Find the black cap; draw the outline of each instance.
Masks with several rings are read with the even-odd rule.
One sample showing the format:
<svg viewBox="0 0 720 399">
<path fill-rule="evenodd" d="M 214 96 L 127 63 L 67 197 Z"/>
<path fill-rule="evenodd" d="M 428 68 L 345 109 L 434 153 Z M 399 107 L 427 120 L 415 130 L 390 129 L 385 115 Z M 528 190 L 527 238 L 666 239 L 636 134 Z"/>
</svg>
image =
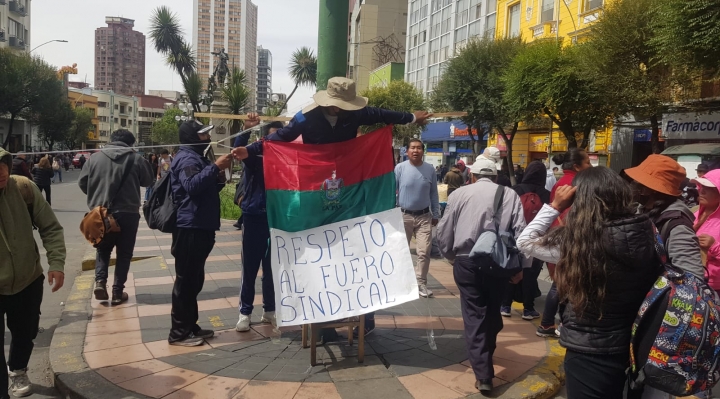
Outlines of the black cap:
<svg viewBox="0 0 720 399">
<path fill-rule="evenodd" d="M 179 129 L 179 139 L 182 144 L 190 144 L 199 143 L 200 140 L 197 134 L 208 133 L 215 127 L 212 125 L 204 125 L 196 120 L 189 120 L 182 123 Z"/>
<path fill-rule="evenodd" d="M 707 172 L 709 171 L 709 167 L 707 164 L 701 163 L 697 166 L 696 172 L 697 171 Z"/>
</svg>

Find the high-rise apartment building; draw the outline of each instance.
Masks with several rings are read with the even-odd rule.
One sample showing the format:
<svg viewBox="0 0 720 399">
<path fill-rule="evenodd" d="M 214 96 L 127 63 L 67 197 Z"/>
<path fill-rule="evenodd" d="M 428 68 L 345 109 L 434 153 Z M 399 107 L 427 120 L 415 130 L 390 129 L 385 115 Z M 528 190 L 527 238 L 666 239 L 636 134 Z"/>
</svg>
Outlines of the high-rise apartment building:
<svg viewBox="0 0 720 399">
<path fill-rule="evenodd" d="M 403 63 L 405 58 L 408 0 L 365 0 L 354 2 L 350 18 L 350 31 L 348 51 L 348 76 L 356 82 L 357 91 L 361 92 L 369 87 L 370 76 L 373 70 L 389 62 Z"/>
<path fill-rule="evenodd" d="M 267 49 L 262 48 L 262 46 L 258 46 L 257 51 L 257 112 L 262 112 L 263 107 L 267 106 L 268 101 L 272 92 L 272 53 Z"/>
<path fill-rule="evenodd" d="M 406 65 L 405 66 L 405 81 L 415 85 L 424 95 L 432 92 L 446 66 L 446 62 L 471 39 L 478 37 L 495 37 L 497 7 L 498 1 L 466 0 L 410 0 L 409 7 Z"/>
<path fill-rule="evenodd" d="M 145 94 L 145 34 L 133 30 L 135 20 L 119 17 L 106 17 L 105 23 L 109 26 L 96 29 L 95 34 L 95 76 L 94 85 L 97 90 L 108 91 L 112 90 L 116 93 L 131 96 Z"/>
<path fill-rule="evenodd" d="M 228 67 L 231 71 L 233 66 L 237 66 L 245 71 L 248 87 L 251 91 L 249 109 L 256 109 L 257 61 L 257 6 L 250 0 L 194 0 L 193 37 L 192 41 L 194 51 L 196 55 L 198 75 L 207 83 L 209 77 L 214 71 L 218 60 L 212 53 L 224 48 L 229 57 Z"/>
<path fill-rule="evenodd" d="M 31 0 L 10 0 L 8 1 L 0 1 L 0 48 L 9 48 L 20 51 L 30 51 L 30 22 Z"/>
</svg>

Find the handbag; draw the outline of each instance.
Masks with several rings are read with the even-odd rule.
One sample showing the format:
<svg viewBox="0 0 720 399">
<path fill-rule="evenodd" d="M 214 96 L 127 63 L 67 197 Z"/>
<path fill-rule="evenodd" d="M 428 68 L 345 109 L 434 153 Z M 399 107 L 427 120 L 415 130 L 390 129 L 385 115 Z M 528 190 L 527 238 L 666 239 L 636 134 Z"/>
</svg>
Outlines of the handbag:
<svg viewBox="0 0 720 399">
<path fill-rule="evenodd" d="M 515 242 L 515 235 L 510 226 L 512 218 L 508 221 L 508 225 L 503 230 L 500 225 L 503 208 L 503 201 L 505 188 L 502 186 L 498 186 L 494 200 L 493 213 L 494 230 L 488 230 L 481 233 L 469 254 L 469 256 L 479 267 L 481 271 L 491 275 L 498 276 L 509 277 L 523 270 L 519 257 L 520 255 Z"/>
<path fill-rule="evenodd" d="M 122 230 L 111 212 L 113 199 L 117 197 L 133 167 L 135 158 L 133 156 L 126 167 L 115 195 L 111 197 L 108 207 L 101 205 L 90 210 L 83 218 L 80 224 L 80 230 L 87 241 L 96 247 L 111 233 L 118 233 Z"/>
</svg>

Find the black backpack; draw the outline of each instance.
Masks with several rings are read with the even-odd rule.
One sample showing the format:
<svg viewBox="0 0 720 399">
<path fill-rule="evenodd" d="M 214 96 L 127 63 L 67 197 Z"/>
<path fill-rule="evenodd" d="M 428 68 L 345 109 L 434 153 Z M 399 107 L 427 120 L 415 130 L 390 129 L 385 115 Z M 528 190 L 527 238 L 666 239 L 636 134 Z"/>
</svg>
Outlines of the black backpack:
<svg viewBox="0 0 720 399">
<path fill-rule="evenodd" d="M 156 183 L 148 201 L 143 206 L 143 211 L 145 219 L 149 228 L 158 230 L 164 233 L 171 233 L 175 231 L 177 220 L 177 205 L 174 200 L 170 181 L 172 175 L 168 173 Z"/>
</svg>

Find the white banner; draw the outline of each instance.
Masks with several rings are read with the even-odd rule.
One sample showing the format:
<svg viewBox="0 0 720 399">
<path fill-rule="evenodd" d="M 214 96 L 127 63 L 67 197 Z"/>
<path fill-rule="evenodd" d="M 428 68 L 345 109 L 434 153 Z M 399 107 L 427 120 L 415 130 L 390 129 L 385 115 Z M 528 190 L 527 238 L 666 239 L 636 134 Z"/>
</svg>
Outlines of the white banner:
<svg viewBox="0 0 720 399">
<path fill-rule="evenodd" d="M 713 112 L 711 113 L 675 113 L 663 115 L 663 120 L 662 133 L 669 139 L 720 139 L 720 112 Z"/>
<path fill-rule="evenodd" d="M 276 302 L 276 317 L 278 326 L 288 326 L 330 321 L 358 315 L 398 305 L 418 298 L 418 289 L 412 259 L 410 254 L 400 209 L 394 209 L 294 233 L 271 228 L 271 260 Z"/>
</svg>

